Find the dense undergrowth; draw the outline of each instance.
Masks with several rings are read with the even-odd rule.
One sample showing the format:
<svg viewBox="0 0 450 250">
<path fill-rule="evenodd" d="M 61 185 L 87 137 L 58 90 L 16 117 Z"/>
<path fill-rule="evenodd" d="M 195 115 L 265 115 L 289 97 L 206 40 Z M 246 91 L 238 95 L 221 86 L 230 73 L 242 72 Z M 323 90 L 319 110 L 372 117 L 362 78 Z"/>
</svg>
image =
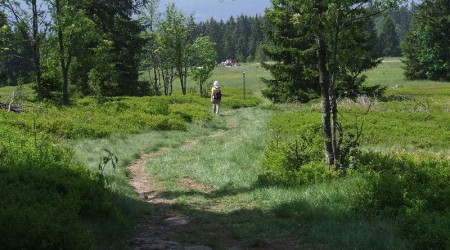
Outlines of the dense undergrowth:
<svg viewBox="0 0 450 250">
<path fill-rule="evenodd" d="M 320 136 L 320 111 L 314 108 L 306 108 L 301 111 L 280 114 L 275 116 L 270 125 L 273 132 L 273 139 L 268 145 L 264 157 L 263 165 L 267 171 L 261 178 L 267 181 L 288 186 L 296 186 L 322 182 L 342 176 L 361 179 L 360 185 L 354 186 L 350 191 L 357 202 L 350 205 L 358 216 L 368 215 L 394 221 L 402 234 L 409 243 L 409 247 L 416 249 L 448 249 L 450 245 L 450 165 L 448 159 L 449 122 L 450 114 L 442 111 L 443 105 L 423 106 L 409 100 L 403 101 L 373 103 L 372 111 L 364 115 L 365 109 L 361 103 L 341 102 L 341 117 L 344 121 L 344 131 L 355 133 L 356 128 L 362 129 L 363 135 L 360 140 L 361 147 L 353 153 L 346 163 L 345 173 L 328 170 L 324 163 L 322 152 L 323 140 Z"/>
<path fill-rule="evenodd" d="M 0 144 L 0 182 L 2 197 L 0 201 L 0 235 L 1 249 L 59 249 L 63 248 L 80 249 L 88 249 L 94 247 L 94 241 L 82 221 L 95 217 L 101 220 L 102 216 L 123 225 L 124 221 L 118 208 L 113 205 L 110 201 L 112 194 L 98 180 L 95 174 L 73 161 L 71 152 L 43 138 L 36 142 L 31 136 L 14 130 L 13 128 L 1 126 L 2 140 Z"/>
<path fill-rule="evenodd" d="M 146 132 L 154 130 L 186 130 L 186 125 L 194 120 L 207 121 L 212 119 L 209 99 L 191 95 L 174 95 L 170 96 L 142 97 L 133 97 L 113 98 L 102 103 L 97 103 L 94 99 L 88 98 L 77 100 L 71 106 L 63 107 L 42 104 L 29 106 L 24 113 L 19 114 L 4 112 L 0 112 L 0 118 L 3 124 L 24 131 L 35 133 L 40 133 L 63 139 L 98 138 L 103 138 L 115 134 L 133 134 Z M 223 107 L 237 108 L 257 105 L 261 100 L 251 95 L 245 100 L 241 98 L 238 90 L 229 89 L 224 94 Z"/>
<path fill-rule="evenodd" d="M 207 122 L 213 119 L 208 98 L 176 95 L 171 97 L 113 98 L 101 104 L 90 98 L 76 100 L 71 106 L 63 107 L 41 104 L 28 104 L 23 113 L 10 113 L 0 109 L 0 189 L 2 199 L 0 201 L 0 249 L 92 249 L 100 246 L 122 248 L 126 242 L 125 235 L 116 235 L 127 231 L 135 222 L 136 211 L 143 208 L 143 203 L 133 194 L 125 195 L 118 189 L 111 186 L 113 182 L 103 175 L 103 168 L 111 168 L 105 158 L 96 158 L 95 163 L 102 166 L 101 172 L 83 165 L 72 150 L 63 146 L 62 140 L 87 138 L 104 138 L 114 135 L 125 135 L 143 133 L 156 130 L 185 130 L 190 122 Z M 257 105 L 261 100 L 249 94 L 245 101 L 232 95 L 239 95 L 239 91 L 230 90 L 224 94 L 224 106 L 235 108 Z M 126 169 L 117 169 L 126 175 Z"/>
</svg>

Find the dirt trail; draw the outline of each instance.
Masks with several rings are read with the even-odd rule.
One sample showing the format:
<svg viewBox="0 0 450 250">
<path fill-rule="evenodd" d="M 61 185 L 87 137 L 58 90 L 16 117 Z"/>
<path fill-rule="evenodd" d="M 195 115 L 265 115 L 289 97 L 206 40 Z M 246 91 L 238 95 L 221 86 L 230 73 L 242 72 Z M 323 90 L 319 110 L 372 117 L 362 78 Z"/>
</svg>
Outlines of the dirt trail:
<svg viewBox="0 0 450 250">
<path fill-rule="evenodd" d="M 181 215 L 176 215 L 163 212 L 153 212 L 143 217 L 139 225 L 134 231 L 129 243 L 130 249 L 144 249 L 148 250 L 155 249 L 168 249 L 179 250 L 183 249 L 192 250 L 208 250 L 212 248 L 204 246 L 183 246 L 176 242 L 168 240 L 170 234 L 189 225 L 189 218 Z M 141 155 L 141 157 L 127 167 L 131 171 L 132 177 L 130 180 L 130 184 L 142 199 L 155 206 L 162 207 L 168 207 L 173 201 L 160 197 L 159 193 L 163 191 L 155 184 L 151 176 L 146 173 L 145 167 L 150 160 L 156 157 L 169 152 L 171 149 L 163 148 L 156 152 Z M 179 147 L 184 148 L 195 147 L 199 141 L 187 141 Z M 197 185 L 188 180 L 180 180 L 180 184 L 188 186 Z"/>
<path fill-rule="evenodd" d="M 167 191 L 160 187 L 152 177 L 145 170 L 146 165 L 153 159 L 176 150 L 193 148 L 200 144 L 198 140 L 190 140 L 173 149 L 163 148 L 155 152 L 144 154 L 137 160 L 128 166 L 131 173 L 130 184 L 143 200 L 147 202 L 151 207 L 151 212 L 143 217 L 133 233 L 128 245 L 130 249 L 144 249 L 148 250 L 157 249 L 188 250 L 213 250 L 208 246 L 197 245 L 189 246 L 184 246 L 177 242 L 171 240 L 176 235 L 188 235 L 194 230 L 192 242 L 198 242 L 202 240 L 195 237 L 202 238 L 202 234 L 205 234 L 205 239 L 212 240 L 211 245 L 216 246 L 225 247 L 229 250 L 249 249 L 249 247 L 242 248 L 241 244 L 243 240 L 233 237 L 228 228 L 219 228 L 211 227 L 210 223 L 214 225 L 214 221 L 203 221 L 196 218 L 191 218 L 183 214 L 183 209 L 177 209 L 174 199 L 168 198 Z M 216 190 L 212 187 L 188 178 L 181 178 L 177 180 L 177 184 L 184 187 L 188 190 L 208 196 L 212 195 Z M 291 240 L 288 236 L 285 243 L 274 245 L 268 240 L 260 240 L 254 243 L 250 248 L 254 250 L 285 249 L 316 249 L 316 248 L 292 246 Z M 225 118 L 227 129 L 240 129 L 239 121 L 233 116 L 229 116 Z M 211 138 L 222 137 L 228 132 L 220 130 L 208 136 Z M 217 202 L 212 199 L 207 206 L 216 206 Z"/>
</svg>

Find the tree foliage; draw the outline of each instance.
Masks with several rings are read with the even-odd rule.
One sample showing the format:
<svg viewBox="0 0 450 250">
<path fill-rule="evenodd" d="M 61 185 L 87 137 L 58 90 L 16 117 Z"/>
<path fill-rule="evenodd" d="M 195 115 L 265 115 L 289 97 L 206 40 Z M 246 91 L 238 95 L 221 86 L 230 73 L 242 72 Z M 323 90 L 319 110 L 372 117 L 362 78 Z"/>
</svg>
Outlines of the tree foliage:
<svg viewBox="0 0 450 250">
<path fill-rule="evenodd" d="M 193 80 L 198 82 L 200 89 L 200 95 L 205 97 L 208 93 L 205 85 L 206 81 L 210 78 L 215 67 L 217 55 L 214 49 L 214 44 L 209 37 L 203 36 L 196 39 L 190 47 L 191 63 L 190 75 L 191 75 Z"/>
<path fill-rule="evenodd" d="M 381 54 L 382 56 L 393 57 L 397 57 L 401 55 L 399 38 L 396 26 L 393 19 L 390 15 L 388 15 L 384 24 L 383 27 L 382 31 L 379 38 L 379 45 L 381 48 Z"/>
<path fill-rule="evenodd" d="M 83 56 L 90 53 L 90 44 L 98 43 L 99 39 L 98 31 L 93 21 L 86 16 L 83 10 L 77 9 L 66 0 L 55 0 L 49 4 L 53 21 L 52 32 L 48 38 L 47 55 L 46 61 L 55 60 L 59 62 L 59 68 L 49 65 L 48 70 L 57 72 L 60 80 L 57 84 L 61 86 L 62 98 L 61 102 L 65 105 L 69 104 L 69 82 L 74 79 L 70 77 L 77 68 L 72 66 Z"/>
<path fill-rule="evenodd" d="M 312 30 L 317 29 L 316 22 L 310 27 L 293 22 L 305 11 L 300 9 L 311 4 L 292 1 L 276 1 L 272 9 L 267 12 L 268 18 L 241 15 L 225 21 L 212 19 L 196 24 L 191 16 L 186 17 L 173 5 L 168 5 L 165 15 L 156 12 L 159 1 L 134 1 L 130 0 L 110 1 L 90 1 L 48 0 L 43 3 L 43 10 L 36 9 L 35 1 L 26 1 L 31 4 L 27 10 L 12 0 L 0 0 L 3 9 L 16 14 L 15 25 L 10 25 L 13 37 L 13 48 L 20 48 L 11 59 L 11 54 L 1 53 L 5 60 L 13 60 L 3 72 L 9 72 L 8 82 L 18 82 L 14 74 L 27 75 L 18 70 L 13 70 L 12 65 L 18 65 L 26 71 L 31 69 L 25 65 L 26 60 L 31 59 L 36 78 L 37 86 L 38 99 L 55 99 L 64 104 L 69 103 L 69 97 L 92 95 L 100 96 L 170 94 L 172 93 L 172 83 L 176 78 L 180 79 L 182 92 L 186 94 L 188 73 L 195 67 L 193 57 L 198 56 L 189 49 L 198 37 L 207 36 L 211 39 L 219 61 L 229 59 L 239 63 L 259 59 L 276 60 L 276 64 L 264 64 L 274 75 L 273 80 L 266 80 L 267 88 L 263 94 L 275 101 L 299 101 L 304 102 L 320 96 L 319 75 L 317 69 L 316 53 L 313 48 L 316 43 Z M 363 79 L 357 76 L 370 63 L 365 54 L 356 48 L 366 44 L 368 32 L 351 34 L 339 31 L 341 35 L 350 37 L 347 48 L 339 48 L 340 52 L 350 51 L 357 53 L 365 62 L 347 60 L 354 66 L 339 69 L 339 77 L 334 79 L 339 97 L 353 97 L 362 90 Z M 151 74 L 151 84 L 139 80 L 139 70 L 148 70 Z M 28 14 L 30 22 L 18 22 L 22 12 Z M 18 31 L 29 46 L 24 46 L 15 36 Z M 147 15 L 145 19 L 136 19 L 136 12 Z M 52 19 L 42 19 L 44 11 L 51 14 Z M 336 6 L 341 3 L 330 1 L 323 5 Z M 373 35 L 370 24 L 365 29 Z M 266 46 L 261 46 L 266 38 L 269 40 Z M 266 21 L 266 33 L 261 32 Z M 358 1 L 353 7 L 360 7 Z M 6 30 L 2 27 L 2 32 L 6 35 Z M 107 70 L 102 67 L 113 67 Z M 334 15 L 331 10 L 327 14 Z M 330 23 L 331 19 L 323 21 Z M 104 44 L 109 44 L 107 50 Z"/>
<path fill-rule="evenodd" d="M 183 94 L 187 94 L 187 77 L 189 65 L 189 53 L 188 49 L 191 42 L 191 33 L 193 26 L 193 20 L 192 16 L 186 17 L 177 9 L 173 3 L 167 6 L 164 18 L 160 23 L 161 33 L 161 43 L 164 52 L 169 58 L 169 62 L 173 63 L 173 67 L 176 71 L 181 84 L 181 89 Z"/>
<path fill-rule="evenodd" d="M 9 53 L 11 49 L 11 39 L 12 33 L 10 27 L 9 27 L 7 22 L 6 15 L 2 12 L 0 10 L 0 86 L 6 86 L 9 80 L 8 73 L 6 69 L 7 65 L 7 63 L 11 61 L 11 57 Z"/>
<path fill-rule="evenodd" d="M 194 28 L 193 33 L 194 38 L 201 36 L 208 36 L 214 42 L 218 60 L 222 62 L 227 59 L 231 59 L 237 62 L 245 62 L 257 60 L 256 56 L 258 46 L 261 45 L 264 40 L 264 35 L 262 31 L 262 26 L 264 21 L 264 17 L 258 16 L 251 17 L 243 15 L 236 17 L 231 17 L 227 20 L 216 20 L 212 18 L 204 22 L 197 23 Z"/>
<path fill-rule="evenodd" d="M 403 44 L 403 48 L 406 67 L 405 68 L 405 76 L 410 79 L 450 80 L 450 0 L 424 0 L 417 8 L 411 30 L 409 31 Z"/>
<path fill-rule="evenodd" d="M 44 9 L 45 4 L 38 3 L 37 0 L 24 1 L 21 5 L 21 2 L 13 0 L 0 0 L 0 7 L 11 17 L 10 21 L 20 32 L 22 36 L 22 39 L 26 40 L 30 49 L 31 60 L 33 64 L 33 69 L 35 80 L 35 87 L 38 101 L 42 101 L 44 97 L 44 88 L 42 78 L 42 67 L 41 50 L 42 44 L 45 38 L 48 24 L 45 16 L 47 11 Z"/>
<path fill-rule="evenodd" d="M 61 99 L 61 103 L 68 104 L 70 95 L 87 95 L 103 93 L 110 95 L 130 95 L 134 96 L 148 94 L 148 87 L 146 83 L 139 81 L 139 57 L 144 41 L 140 36 L 142 25 L 132 17 L 144 1 L 123 0 L 117 1 L 95 1 L 83 0 L 79 1 L 59 0 L 48 0 L 40 3 L 35 0 L 27 1 L 22 4 L 13 0 L 0 0 L 0 8 L 8 12 L 14 28 L 21 31 L 22 39 L 28 40 L 35 78 L 37 95 L 38 100 L 51 99 Z M 106 84 L 117 87 L 99 92 L 100 86 L 92 87 L 100 84 L 99 79 L 115 80 Z M 101 61 L 99 51 L 108 51 L 108 62 Z M 113 66 L 113 70 L 97 71 L 106 65 Z M 111 48 L 105 50 L 105 44 L 110 44 Z M 44 19 L 44 14 L 49 14 Z M 103 77 L 97 77 L 100 73 Z"/>
<path fill-rule="evenodd" d="M 293 93 L 300 92 L 295 97 L 303 96 L 311 92 L 321 96 L 322 104 L 322 126 L 325 142 L 326 165 L 333 165 L 336 169 L 342 167 L 338 159 L 344 159 L 341 149 L 347 147 L 343 144 L 344 132 L 338 118 L 338 98 L 345 97 L 353 97 L 363 91 L 362 85 L 364 78 L 359 75 L 366 70 L 376 66 L 379 62 L 372 53 L 370 34 L 364 27 L 381 8 L 386 8 L 395 5 L 395 1 L 374 2 L 370 1 L 355 1 L 351 0 L 339 1 L 330 0 L 318 2 L 314 1 L 272 0 L 272 9 L 265 12 L 270 25 L 267 30 L 270 43 L 265 49 L 276 62 L 275 64 L 264 64 L 274 76 L 271 87 L 282 93 L 289 91 Z"/>
<path fill-rule="evenodd" d="M 90 1 L 86 0 L 73 3 L 79 8 L 83 10 L 86 14 L 95 24 L 99 29 L 102 39 L 111 41 L 113 47 L 111 56 L 114 64 L 114 68 L 117 75 L 116 82 L 117 88 L 113 95 L 128 95 L 135 96 L 142 95 L 142 88 L 139 78 L 138 68 L 139 64 L 139 54 L 141 53 L 144 42 L 140 35 L 142 30 L 140 23 L 131 17 L 136 13 L 143 1 L 124 0 L 116 1 Z M 97 43 L 92 46 L 100 45 L 104 42 Z"/>
<path fill-rule="evenodd" d="M 198 35 L 193 31 L 195 26 L 192 16 L 187 17 L 176 8 L 175 4 L 170 4 L 166 6 L 165 12 L 161 14 L 156 12 L 158 1 L 151 1 L 147 7 L 145 12 L 146 16 L 141 17 L 146 26 L 146 30 L 143 34 L 147 41 L 145 48 L 145 52 L 142 58 L 143 63 L 148 70 L 151 79 L 152 91 L 155 94 L 163 93 L 166 95 L 171 95 L 173 90 L 173 82 L 175 78 L 179 78 L 181 85 L 181 90 L 183 94 L 187 94 L 187 78 L 190 73 L 193 80 L 198 82 L 201 96 L 205 94 L 204 84 L 209 77 L 216 64 L 216 58 L 215 44 L 210 37 Z"/>
<path fill-rule="evenodd" d="M 180 78 L 182 94 L 186 94 L 187 90 L 187 77 L 189 65 L 189 45 L 191 41 L 191 31 L 192 17 L 186 18 L 176 7 L 174 3 L 167 5 L 164 13 L 157 13 L 158 1 L 150 1 L 145 10 L 142 14 L 145 14 L 141 18 L 144 22 L 146 29 L 142 34 L 146 39 L 146 43 L 144 47 L 144 53 L 142 60 L 150 75 L 152 84 L 152 93 L 157 94 L 161 93 L 162 86 L 164 95 L 171 95 L 173 90 L 173 82 L 176 77 Z"/>
<path fill-rule="evenodd" d="M 119 74 L 116 70 L 115 59 L 112 52 L 113 50 L 113 45 L 112 41 L 107 40 L 103 40 L 101 44 L 97 45 L 93 50 L 94 51 L 93 62 L 94 67 L 90 70 L 88 76 L 90 89 L 95 96 L 101 101 L 104 97 L 113 96 L 118 92 L 118 80 Z"/>
<path fill-rule="evenodd" d="M 15 27 L 6 19 L 5 15 L 2 19 L 0 11 L 0 86 L 5 86 L 9 85 L 14 86 L 21 84 L 30 82 L 33 74 L 32 51 L 28 38 L 24 37 L 20 27 Z"/>
<path fill-rule="evenodd" d="M 311 47 L 314 43 L 314 38 L 305 34 L 308 32 L 309 27 L 296 27 L 291 20 L 292 16 L 300 11 L 300 6 L 292 1 L 287 1 L 283 4 L 273 1 L 273 7 L 266 11 L 266 23 L 264 27 L 265 34 L 268 41 L 263 47 L 264 53 L 268 55 L 275 63 L 263 63 L 263 67 L 267 69 L 271 72 L 273 79 L 269 80 L 263 79 L 268 88 L 263 91 L 263 95 L 275 102 L 297 101 L 306 102 L 314 98 L 319 97 L 319 92 L 318 75 L 315 69 L 315 52 Z"/>
</svg>

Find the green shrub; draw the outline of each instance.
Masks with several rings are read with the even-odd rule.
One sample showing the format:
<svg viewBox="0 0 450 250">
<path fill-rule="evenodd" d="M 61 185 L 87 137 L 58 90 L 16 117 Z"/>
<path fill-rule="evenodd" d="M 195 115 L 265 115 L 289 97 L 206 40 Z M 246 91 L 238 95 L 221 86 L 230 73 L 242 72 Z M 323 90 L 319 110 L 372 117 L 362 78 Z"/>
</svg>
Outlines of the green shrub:
<svg viewBox="0 0 450 250">
<path fill-rule="evenodd" d="M 246 95 L 244 100 L 244 98 L 242 89 L 230 88 L 224 88 L 226 89 L 222 89 L 222 106 L 224 107 L 233 109 L 249 107 L 254 107 L 262 103 L 261 99 L 253 95 L 253 94 L 250 90 L 246 90 Z"/>
<path fill-rule="evenodd" d="M 447 160 L 424 155 L 391 154 L 387 155 L 381 155 L 374 153 L 367 153 L 362 156 L 362 161 L 365 165 L 363 172 L 368 184 L 365 188 L 365 194 L 360 203 L 365 211 L 392 218 L 397 218 L 397 222 L 402 231 L 413 241 L 417 249 L 450 249 L 450 225 L 449 221 L 450 215 L 450 164 Z"/>
<path fill-rule="evenodd" d="M 305 184 L 322 182 L 326 180 L 330 180 L 336 178 L 337 178 L 339 173 L 333 170 L 326 166 L 322 163 L 315 163 L 311 162 L 301 166 L 301 168 L 297 171 L 296 172 L 296 182 L 300 184 Z"/>
<path fill-rule="evenodd" d="M 397 222 L 399 226 L 403 231 L 406 236 L 411 242 L 415 249 L 450 249 L 450 209 L 444 212 L 432 212 L 415 209 L 408 209 L 405 213 L 400 215 L 397 219 Z"/>
<path fill-rule="evenodd" d="M 269 143 L 263 158 L 262 164 L 266 171 L 262 179 L 268 182 L 285 185 L 300 185 L 318 182 L 336 177 L 336 172 L 326 167 L 323 161 L 323 140 L 320 133 L 316 130 L 320 130 L 320 126 L 310 126 L 306 132 L 297 140 L 285 140 L 277 136 L 276 139 Z"/>
<path fill-rule="evenodd" d="M 171 104 L 169 109 L 170 113 L 178 115 L 183 118 L 186 122 L 191 122 L 195 120 L 207 121 L 212 119 L 211 118 L 209 106 L 205 107 L 206 105 L 201 106 L 197 104 L 196 105 L 176 104 Z"/>
<path fill-rule="evenodd" d="M 101 104 L 95 98 L 85 98 L 76 100 L 72 106 L 60 107 L 44 104 L 27 108 L 23 114 L 13 114 L 6 112 L 0 112 L 0 118 L 4 125 L 12 126 L 25 131 L 47 134 L 59 139 L 100 138 L 106 137 L 115 133 L 128 134 L 147 132 L 153 130 L 185 130 L 188 123 L 196 121 L 208 121 L 212 119 L 210 102 L 209 98 L 205 98 L 194 95 L 187 95 L 175 94 L 171 96 L 136 97 L 117 97 L 105 99 Z M 249 93 L 245 101 L 234 91 L 230 90 L 223 106 L 225 108 L 238 108 L 258 105 L 260 100 Z"/>
<path fill-rule="evenodd" d="M 274 115 L 268 126 L 271 129 L 280 135 L 292 136 L 296 136 L 301 135 L 308 131 L 311 132 L 311 126 L 314 126 L 317 130 L 321 125 L 321 115 L 320 110 L 303 110 L 296 112 L 288 112 Z"/>
<path fill-rule="evenodd" d="M 450 187 L 448 184 L 450 180 L 450 163 L 444 159 L 435 159 L 429 156 L 416 156 L 404 154 L 396 154 L 381 155 L 374 153 L 367 153 L 362 156 L 361 161 L 366 167 L 362 170 L 368 173 L 367 176 L 373 186 L 374 195 L 377 199 L 378 205 L 374 204 L 376 208 L 381 208 L 390 207 L 398 209 L 402 206 L 412 207 L 419 206 L 429 210 L 442 211 L 450 206 Z"/>
<path fill-rule="evenodd" d="M 167 97 L 163 96 L 156 96 L 152 97 L 141 97 L 137 98 L 135 97 L 131 97 L 121 100 L 121 102 L 123 102 L 127 104 L 132 104 L 131 108 L 137 112 L 143 112 L 150 115 L 168 115 L 169 113 L 169 105 L 170 101 Z M 131 109 L 127 109 L 128 112 Z"/>
<path fill-rule="evenodd" d="M 153 130 L 186 130 L 188 120 L 206 120 L 211 119 L 209 105 L 194 102 L 179 105 L 178 109 L 168 108 L 172 105 L 167 97 L 143 97 L 141 98 L 113 98 L 101 104 L 90 98 L 80 100 L 72 106 L 66 107 L 45 106 L 27 109 L 27 112 L 20 114 L 13 114 L 6 112 L 0 112 L 0 119 L 4 120 L 4 125 L 13 126 L 24 131 L 31 131 L 34 133 L 51 135 L 54 138 L 72 139 L 87 138 L 101 138 L 109 136 L 115 133 L 130 134 L 147 132 Z"/>
<path fill-rule="evenodd" d="M 87 249 L 92 248 L 94 244 L 92 239 L 83 223 L 83 219 L 90 216 L 97 217 L 105 216 L 119 224 L 123 223 L 121 213 L 114 205 L 106 206 L 102 204 L 111 204 L 109 191 L 103 187 L 93 173 L 73 161 L 73 153 L 54 144 L 44 138 L 35 139 L 25 134 L 8 127 L 0 126 L 2 137 L 0 145 L 0 187 L 2 199 L 0 199 L 0 241 L 4 249 Z"/>
</svg>

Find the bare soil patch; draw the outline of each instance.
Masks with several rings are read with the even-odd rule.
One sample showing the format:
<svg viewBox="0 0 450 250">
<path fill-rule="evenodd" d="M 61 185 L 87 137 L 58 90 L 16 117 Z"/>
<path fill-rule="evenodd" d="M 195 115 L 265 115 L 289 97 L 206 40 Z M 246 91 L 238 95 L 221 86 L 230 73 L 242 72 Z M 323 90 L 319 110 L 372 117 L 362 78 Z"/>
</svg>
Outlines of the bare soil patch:
<svg viewBox="0 0 450 250">
<path fill-rule="evenodd" d="M 196 181 L 186 178 L 182 178 L 177 181 L 177 183 L 188 189 L 201 192 L 201 193 L 205 194 L 209 194 L 214 190 L 213 187 L 205 185 Z"/>
</svg>

